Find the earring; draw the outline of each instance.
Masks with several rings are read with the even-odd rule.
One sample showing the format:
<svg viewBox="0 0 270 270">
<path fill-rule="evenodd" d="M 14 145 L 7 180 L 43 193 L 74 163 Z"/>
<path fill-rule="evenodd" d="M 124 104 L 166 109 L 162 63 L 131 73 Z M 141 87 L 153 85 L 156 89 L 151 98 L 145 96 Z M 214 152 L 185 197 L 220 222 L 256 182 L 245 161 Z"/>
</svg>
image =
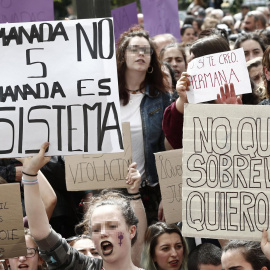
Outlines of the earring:
<svg viewBox="0 0 270 270">
<path fill-rule="evenodd" d="M 147 72 L 148 73 L 150 74 L 153 73 L 153 67 L 151 66 L 149 66 Z"/>
</svg>

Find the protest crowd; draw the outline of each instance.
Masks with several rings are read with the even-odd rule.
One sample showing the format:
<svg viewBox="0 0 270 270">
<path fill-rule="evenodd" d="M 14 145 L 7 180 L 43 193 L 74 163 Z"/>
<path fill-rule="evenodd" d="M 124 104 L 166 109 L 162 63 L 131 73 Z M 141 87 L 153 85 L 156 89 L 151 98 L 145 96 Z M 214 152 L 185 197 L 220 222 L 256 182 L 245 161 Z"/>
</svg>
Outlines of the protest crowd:
<svg viewBox="0 0 270 270">
<path fill-rule="evenodd" d="M 251 237 L 245 237 L 252 232 L 237 232 L 242 238 L 225 237 L 210 237 L 197 229 L 196 237 L 185 237 L 182 231 L 186 224 L 184 219 L 173 223 L 166 222 L 165 202 L 162 198 L 161 179 L 156 166 L 155 153 L 185 148 L 185 111 L 188 103 L 202 103 L 201 108 L 230 108 L 251 105 L 270 105 L 270 2 L 262 6 L 251 5 L 243 3 L 239 13 L 233 14 L 226 10 L 218 0 L 210 1 L 207 5 L 201 0 L 194 0 L 186 10 L 185 18 L 179 21 L 179 37 L 175 37 L 172 33 L 161 33 L 151 37 L 144 24 L 145 14 L 138 14 L 138 24 L 132 25 L 122 33 L 116 43 L 116 60 L 118 79 L 121 121 L 130 123 L 132 154 L 132 162 L 128 167 L 125 178 L 127 188 L 96 190 L 68 191 L 66 186 L 65 157 L 61 155 L 49 157 L 44 155 L 51 142 L 40 142 L 40 151 L 31 157 L 0 158 L 0 186 L 19 182 L 27 253 L 10 258 L 1 258 L 1 240 L 0 244 L 0 269 L 16 270 L 21 269 L 64 269 L 133 270 L 137 269 L 154 270 L 270 270 L 270 236 L 267 227 L 260 229 L 260 240 L 250 241 Z M 220 64 L 234 63 L 238 53 L 228 53 L 243 47 L 245 63 L 222 73 L 226 78 L 222 81 L 220 73 L 215 73 L 211 79 L 212 87 L 216 89 L 214 97 L 193 102 L 189 100 L 190 89 L 210 86 L 210 80 L 207 76 L 208 69 L 205 64 L 200 67 L 200 75 L 194 75 L 191 63 L 202 63 L 207 56 L 219 53 Z M 237 88 L 238 73 L 240 69 L 247 70 L 249 78 L 245 83 L 252 90 L 248 93 Z M 0 241 L 5 228 L 1 228 L 1 211 L 0 214 Z M 193 171 L 202 171 L 200 162 Z M 258 223 L 263 224 L 264 216 L 258 218 Z M 250 219 L 247 214 L 240 223 Z M 69 20 L 77 19 L 73 13 Z M 2 206 L 0 197 L 0 211 Z M 246 202 L 247 209 L 250 202 Z"/>
</svg>

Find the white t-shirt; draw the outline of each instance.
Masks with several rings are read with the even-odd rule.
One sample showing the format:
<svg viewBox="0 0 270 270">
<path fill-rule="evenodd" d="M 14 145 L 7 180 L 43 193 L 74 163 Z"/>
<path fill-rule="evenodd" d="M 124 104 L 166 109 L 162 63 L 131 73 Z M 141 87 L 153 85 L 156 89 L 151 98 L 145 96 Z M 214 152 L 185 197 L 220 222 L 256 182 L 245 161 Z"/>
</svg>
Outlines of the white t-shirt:
<svg viewBox="0 0 270 270">
<path fill-rule="evenodd" d="M 132 161 L 137 163 L 137 168 L 139 171 L 143 181 L 145 178 L 145 165 L 144 144 L 143 137 L 142 122 L 140 110 L 140 105 L 144 95 L 143 93 L 138 93 L 136 94 L 130 94 L 130 99 L 129 103 L 125 106 L 121 105 L 121 117 L 122 122 L 130 122 L 131 133 L 132 151 Z"/>
</svg>

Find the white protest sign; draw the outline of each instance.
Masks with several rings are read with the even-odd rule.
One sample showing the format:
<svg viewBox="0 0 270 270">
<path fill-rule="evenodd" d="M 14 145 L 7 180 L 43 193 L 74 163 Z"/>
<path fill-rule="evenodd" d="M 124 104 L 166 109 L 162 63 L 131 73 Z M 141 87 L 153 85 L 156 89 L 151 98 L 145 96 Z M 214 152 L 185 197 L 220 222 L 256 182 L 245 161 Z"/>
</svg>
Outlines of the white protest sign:
<svg viewBox="0 0 270 270">
<path fill-rule="evenodd" d="M 270 129 L 269 106 L 229 105 L 186 104 L 184 113 L 183 154 L 183 235 L 187 236 L 232 239 L 240 239 L 260 241 L 263 228 L 270 229 L 270 141 Z"/>
<path fill-rule="evenodd" d="M 226 83 L 233 83 L 237 95 L 247 93 L 251 93 L 250 81 L 244 54 L 242 47 L 238 49 L 226 52 L 212 54 L 193 59 L 188 65 L 187 73 L 191 76 L 189 77 L 190 83 L 189 91 L 187 91 L 187 95 L 189 103 L 197 103 L 209 101 L 217 99 L 217 94 L 220 93 L 220 86 L 222 86 Z"/>
<path fill-rule="evenodd" d="M 176 150 L 166 151 L 155 153 L 156 165 L 158 174 L 163 206 L 166 223 L 170 224 L 182 221 L 182 149 L 178 149 Z"/>
<path fill-rule="evenodd" d="M 65 159 L 66 184 L 69 191 L 87 190 L 92 190 L 110 188 L 125 188 L 129 185 L 126 184 L 126 178 L 129 165 L 132 163 L 132 150 L 130 128 L 130 123 L 124 122 L 126 123 L 122 123 L 124 150 L 124 152 L 116 153 L 95 154 L 87 155 L 66 156 Z"/>
<path fill-rule="evenodd" d="M 111 18 L 104 19 L 57 21 L 29 23 L 3 24 L 0 30 L 2 34 L 0 40 L 1 54 L 0 115 L 0 156 L 10 157 L 32 155 L 37 152 L 43 142 L 50 141 L 48 155 L 69 155 L 89 153 L 120 152 L 123 148 L 119 113 L 120 111 L 113 28 L 113 22 Z"/>
</svg>

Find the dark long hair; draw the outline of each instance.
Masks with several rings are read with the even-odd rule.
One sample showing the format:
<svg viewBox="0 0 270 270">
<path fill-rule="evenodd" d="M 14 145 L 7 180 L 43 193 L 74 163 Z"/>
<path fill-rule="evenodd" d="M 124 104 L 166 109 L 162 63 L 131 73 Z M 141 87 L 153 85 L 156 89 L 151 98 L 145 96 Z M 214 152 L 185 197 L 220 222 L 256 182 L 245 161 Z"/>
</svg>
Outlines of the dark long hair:
<svg viewBox="0 0 270 270">
<path fill-rule="evenodd" d="M 149 84 L 150 90 L 150 96 L 157 96 L 161 93 L 166 93 L 166 88 L 164 84 L 163 79 L 164 75 L 161 69 L 161 66 L 156 53 L 154 49 L 154 45 L 150 39 L 149 34 L 144 29 L 139 26 L 133 26 L 127 31 L 122 34 L 119 39 L 117 43 L 117 49 L 116 53 L 117 63 L 118 76 L 119 92 L 119 97 L 123 105 L 127 105 L 130 97 L 129 93 L 126 89 L 126 81 L 125 77 L 126 67 L 125 55 L 126 49 L 129 44 L 130 40 L 134 37 L 142 37 L 146 39 L 149 43 L 153 51 L 151 58 L 150 66 L 154 69 L 152 73 L 146 73 L 145 79 L 139 87 L 142 88 Z"/>
<path fill-rule="evenodd" d="M 200 39 L 199 39 L 193 43 L 190 49 L 190 53 L 193 53 L 195 59 L 196 58 L 215 53 L 230 51 L 230 48 L 228 43 L 225 38 L 219 35 L 209 35 L 211 36 L 206 36 Z"/>
</svg>

